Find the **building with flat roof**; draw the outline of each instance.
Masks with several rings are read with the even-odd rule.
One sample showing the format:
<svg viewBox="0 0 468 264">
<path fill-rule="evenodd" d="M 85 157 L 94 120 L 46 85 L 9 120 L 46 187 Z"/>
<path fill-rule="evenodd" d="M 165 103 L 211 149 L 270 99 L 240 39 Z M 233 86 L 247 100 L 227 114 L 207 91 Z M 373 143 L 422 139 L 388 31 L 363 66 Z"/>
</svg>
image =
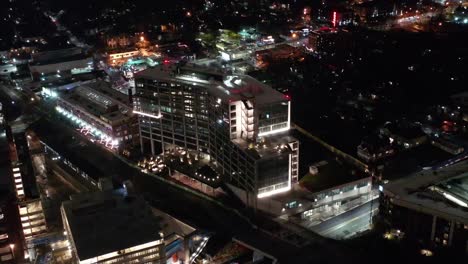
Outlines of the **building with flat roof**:
<svg viewBox="0 0 468 264">
<path fill-rule="evenodd" d="M 339 29 L 326 27 L 323 27 L 319 29 L 311 32 L 308 36 L 308 42 L 305 48 L 310 52 L 316 52 L 325 55 L 337 56 L 342 57 L 347 55 L 356 45 L 351 32 L 343 29 Z"/>
<path fill-rule="evenodd" d="M 108 191 L 80 194 L 71 196 L 71 200 L 62 203 L 61 212 L 64 228 L 74 256 L 80 264 L 87 263 L 166 263 L 163 234 L 160 221 L 153 213 L 142 197 L 132 196 L 125 196 Z"/>
<path fill-rule="evenodd" d="M 468 172 L 468 163 L 467 161 L 435 171 L 429 170 L 415 173 L 409 177 L 400 179 L 383 186 L 383 194 L 381 198 L 381 213 L 388 224 L 405 233 L 405 235 L 418 241 L 423 241 L 426 245 L 434 247 L 451 247 L 458 251 L 468 253 Z"/>
<path fill-rule="evenodd" d="M 91 134 L 101 139 L 105 145 L 115 148 L 138 143 L 138 135 L 137 118 L 133 115 L 129 106 L 129 101 L 128 96 L 113 90 L 104 82 L 98 81 L 93 83 L 89 83 L 77 87 L 73 89 L 63 91 L 58 94 L 57 105 L 56 109 L 60 113 L 74 121 L 81 129 L 84 134 Z"/>
<path fill-rule="evenodd" d="M 439 137 L 440 138 L 435 138 L 431 140 L 431 144 L 453 155 L 458 155 L 464 152 L 465 149 L 463 145 L 457 143 L 452 141 L 447 138 Z"/>
<path fill-rule="evenodd" d="M 17 245 L 22 247 L 25 257 L 34 258 L 33 241 L 38 237 L 48 231 L 46 220 L 44 213 L 42 200 L 39 193 L 36 178 L 36 174 L 33 167 L 27 138 L 24 132 L 17 132 L 12 134 L 11 151 L 10 155 L 12 163 L 11 172 L 13 178 L 18 210 L 19 220 L 21 227 L 21 241 L 22 245 Z M 22 260 L 24 254 L 22 254 L 17 258 Z"/>
<path fill-rule="evenodd" d="M 166 213 L 155 208 L 152 208 L 153 214 L 161 221 L 162 231 L 164 235 L 165 253 L 167 260 L 167 264 L 180 263 L 179 260 L 183 263 L 188 263 L 190 256 L 190 252 L 196 251 L 195 247 L 194 238 L 199 238 L 199 235 L 197 235 L 197 230 L 191 226 L 171 216 Z"/>
<path fill-rule="evenodd" d="M 133 58 L 139 55 L 140 55 L 140 51 L 136 49 L 131 49 L 129 50 L 123 51 L 119 51 L 113 52 L 108 54 L 109 62 L 112 65 L 118 65 L 122 64 L 129 59 Z"/>
<path fill-rule="evenodd" d="M 395 143 L 407 149 L 415 147 L 421 145 L 427 141 L 427 135 L 423 131 L 420 126 L 414 123 L 407 121 L 397 122 L 393 123 L 389 122 L 384 125 L 380 130 L 380 134 L 389 137 L 390 141 Z"/>
<path fill-rule="evenodd" d="M 87 55 L 79 48 L 73 48 L 47 51 L 36 53 L 32 58 L 32 62 L 29 63 L 29 67 L 33 80 L 40 80 L 42 81 L 58 79 L 80 73 L 90 72 L 94 70 L 94 64 L 92 56 Z"/>
<path fill-rule="evenodd" d="M 290 127 L 290 101 L 279 92 L 247 75 L 231 75 L 212 68 L 190 65 L 168 67 L 162 66 L 146 70 L 136 74 L 136 91 L 133 112 L 139 115 L 141 146 L 149 145 L 152 154 L 158 154 L 156 143 L 162 144 L 163 152 L 177 146 L 196 153 L 202 158 L 207 159 L 223 176 L 229 185 L 245 191 L 246 196 L 260 198 L 290 190 L 292 185 L 298 178 L 298 156 L 299 142 L 288 134 Z"/>
<path fill-rule="evenodd" d="M 357 153 L 358 157 L 362 159 L 366 162 L 376 162 L 391 156 L 395 154 L 395 149 L 391 144 L 389 138 L 384 136 L 371 135 L 363 139 L 357 148 Z"/>
</svg>

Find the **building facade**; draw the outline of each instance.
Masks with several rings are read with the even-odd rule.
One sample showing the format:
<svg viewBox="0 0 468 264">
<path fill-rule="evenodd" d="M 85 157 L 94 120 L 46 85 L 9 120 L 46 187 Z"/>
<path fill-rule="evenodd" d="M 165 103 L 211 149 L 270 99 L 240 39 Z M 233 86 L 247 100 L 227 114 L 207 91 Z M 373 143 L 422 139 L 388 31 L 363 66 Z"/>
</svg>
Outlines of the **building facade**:
<svg viewBox="0 0 468 264">
<path fill-rule="evenodd" d="M 65 49 L 48 51 L 36 53 L 32 56 L 32 62 L 29 63 L 29 67 L 32 79 L 42 81 L 58 79 L 65 77 L 69 77 L 77 74 L 90 72 L 94 70 L 94 64 L 92 56 L 84 53 L 82 49 L 78 48 L 67 48 Z"/>
<path fill-rule="evenodd" d="M 99 82 L 80 86 L 73 89 L 62 92 L 58 95 L 56 111 L 69 118 L 86 133 L 90 133 L 101 138 L 101 140 L 106 141 L 106 145 L 118 147 L 131 146 L 138 143 L 138 136 L 137 117 L 132 114 L 130 109 L 127 105 L 120 97 L 127 97 L 123 94 L 119 97 L 106 92 Z"/>
<path fill-rule="evenodd" d="M 175 146 L 186 148 L 209 160 L 225 178 L 228 183 L 245 191 L 246 195 L 253 194 L 258 198 L 290 190 L 292 182 L 296 182 L 298 175 L 298 154 L 299 144 L 297 140 L 287 134 L 290 127 L 290 101 L 280 93 L 248 76 L 242 75 L 228 75 L 218 71 L 199 66 L 187 65 L 181 67 L 160 67 L 144 71 L 136 75 L 136 91 L 133 112 L 140 115 L 139 122 L 142 146 L 149 145 L 153 154 L 159 154 L 155 147 L 161 143 L 163 152 Z"/>
</svg>

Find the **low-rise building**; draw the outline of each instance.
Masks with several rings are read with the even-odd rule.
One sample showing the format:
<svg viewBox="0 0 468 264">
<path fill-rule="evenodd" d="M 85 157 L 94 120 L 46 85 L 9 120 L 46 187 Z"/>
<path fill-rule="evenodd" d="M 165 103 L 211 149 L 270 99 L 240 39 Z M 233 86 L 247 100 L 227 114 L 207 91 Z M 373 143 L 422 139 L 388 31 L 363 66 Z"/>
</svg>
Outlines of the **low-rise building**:
<svg viewBox="0 0 468 264">
<path fill-rule="evenodd" d="M 453 155 L 457 155 L 463 153 L 464 151 L 464 147 L 460 145 L 443 138 L 436 138 L 432 140 L 431 139 L 431 144 Z"/>
<path fill-rule="evenodd" d="M 297 59 L 303 56 L 303 55 L 302 51 L 298 48 L 285 44 L 280 44 L 273 48 L 269 49 L 264 49 L 256 52 L 255 56 L 256 62 L 257 66 L 258 65 L 262 64 L 263 61 L 271 61 L 284 60 Z"/>
<path fill-rule="evenodd" d="M 76 195 L 71 196 L 71 200 L 62 203 L 61 212 L 64 228 L 74 256 L 79 263 L 166 263 L 164 243 L 164 236 L 160 221 L 153 213 L 142 197 L 116 194 L 110 190 Z"/>
<path fill-rule="evenodd" d="M 403 122 L 389 123 L 385 124 L 380 130 L 381 134 L 388 137 L 392 143 L 394 142 L 399 145 L 407 149 L 415 147 L 420 145 L 427 141 L 427 136 L 422 130 L 420 126 L 404 121 Z"/>
<path fill-rule="evenodd" d="M 415 173 L 408 177 L 400 179 L 383 186 L 383 194 L 381 198 L 381 214 L 386 222 L 390 227 L 401 231 L 409 238 L 415 241 L 419 241 L 429 248 L 450 247 L 461 253 L 468 254 L 468 173 L 468 161 L 435 171 L 428 170 Z"/>
<path fill-rule="evenodd" d="M 372 1 L 360 2 L 352 6 L 355 16 L 359 18 L 362 22 L 372 22 L 379 18 L 388 18 L 392 16 L 397 16 L 396 7 L 394 3 L 380 0 L 376 1 Z"/>
<path fill-rule="evenodd" d="M 12 160 L 12 172 L 14 183 L 14 187 L 16 194 L 16 198 L 18 202 L 18 208 L 21 227 L 21 235 L 23 248 L 25 257 L 29 256 L 32 261 L 35 257 L 35 253 L 33 249 L 34 240 L 39 236 L 47 232 L 47 226 L 42 204 L 42 200 L 37 187 L 35 172 L 33 168 L 27 140 L 26 136 L 24 132 L 18 132 L 13 134 L 13 144 L 14 148 L 11 154 Z M 22 254 L 17 258 L 22 259 L 23 255 Z"/>
<path fill-rule="evenodd" d="M 339 207 L 347 202 L 352 201 L 364 196 L 370 196 L 372 192 L 372 179 L 369 175 L 333 160 L 324 160 L 313 164 L 309 168 L 309 172 L 301 179 L 300 184 L 308 193 L 305 197 L 309 200 L 309 204 L 302 201 L 303 206 L 301 217 L 305 219 L 325 210 L 329 210 L 332 204 Z M 290 208 L 285 207 L 286 211 Z"/>
<path fill-rule="evenodd" d="M 87 55 L 79 48 L 66 48 L 68 49 L 55 50 L 35 53 L 32 57 L 32 62 L 29 63 L 29 67 L 31 74 L 32 80 L 41 80 L 41 81 L 58 79 L 69 76 L 82 73 L 94 71 L 94 64 L 92 56 Z"/>
<path fill-rule="evenodd" d="M 361 143 L 357 148 L 357 156 L 367 162 L 374 162 L 385 158 L 394 155 L 395 151 L 388 138 L 385 138 L 377 136 L 372 136 L 364 139 Z"/>
<path fill-rule="evenodd" d="M 221 59 L 225 61 L 232 61 L 249 60 L 252 56 L 253 50 L 248 49 L 244 48 L 245 49 L 236 49 L 220 50 Z"/>
<path fill-rule="evenodd" d="M 111 65 L 118 65 L 126 61 L 139 55 L 140 53 L 140 51 L 135 49 L 129 49 L 131 50 L 120 51 L 116 51 L 108 54 L 109 61 Z"/>
<path fill-rule="evenodd" d="M 104 141 L 106 146 L 117 147 L 131 146 L 138 142 L 138 133 L 137 118 L 133 115 L 129 106 L 130 100 L 127 95 L 118 92 L 108 87 L 107 83 L 100 81 L 92 83 L 88 83 L 69 90 L 62 91 L 58 94 L 57 105 L 57 111 L 74 121 L 84 134 L 91 134 Z"/>
</svg>

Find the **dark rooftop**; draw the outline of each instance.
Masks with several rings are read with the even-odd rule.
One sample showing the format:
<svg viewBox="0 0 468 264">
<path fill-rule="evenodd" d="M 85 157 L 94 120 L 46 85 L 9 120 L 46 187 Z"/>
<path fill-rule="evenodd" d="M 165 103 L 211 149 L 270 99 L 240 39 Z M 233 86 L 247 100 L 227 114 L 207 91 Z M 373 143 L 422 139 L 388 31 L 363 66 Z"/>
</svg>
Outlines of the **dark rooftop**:
<svg viewBox="0 0 468 264">
<path fill-rule="evenodd" d="M 142 197 L 130 197 L 112 193 L 108 191 L 82 194 L 72 196 L 70 201 L 66 201 L 62 204 L 66 217 L 76 248 L 79 259 L 83 260 L 124 249 L 162 239 L 160 234 L 161 230 L 160 223 Z"/>
<path fill-rule="evenodd" d="M 417 125 L 409 122 L 407 121 L 402 121 L 404 122 L 391 123 L 387 123 L 384 127 L 388 129 L 392 134 L 395 134 L 408 139 L 411 139 L 423 136 L 425 135 L 421 128 Z"/>
<path fill-rule="evenodd" d="M 318 173 L 315 175 L 308 173 L 300 180 L 300 184 L 308 190 L 312 192 L 319 192 L 325 190 L 348 183 L 362 179 L 368 177 L 365 173 L 357 169 L 351 167 L 346 164 L 337 161 L 333 159 L 329 159 L 322 162 L 317 163 L 316 166 L 318 169 Z"/>
</svg>

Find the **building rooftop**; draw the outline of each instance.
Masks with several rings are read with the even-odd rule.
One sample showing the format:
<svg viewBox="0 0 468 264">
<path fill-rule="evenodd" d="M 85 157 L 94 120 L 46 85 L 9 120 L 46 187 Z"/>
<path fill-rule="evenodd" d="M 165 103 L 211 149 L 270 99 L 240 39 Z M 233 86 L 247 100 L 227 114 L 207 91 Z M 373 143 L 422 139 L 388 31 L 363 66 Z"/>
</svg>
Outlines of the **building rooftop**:
<svg viewBox="0 0 468 264">
<path fill-rule="evenodd" d="M 413 123 L 411 123 L 407 121 L 401 121 L 403 122 L 389 123 L 385 124 L 384 128 L 389 129 L 390 133 L 403 137 L 407 139 L 412 139 L 420 137 L 425 136 L 425 135 L 421 128 L 417 125 Z"/>
<path fill-rule="evenodd" d="M 65 101 L 73 105 L 82 109 L 87 112 L 106 121 L 110 123 L 125 119 L 128 117 L 126 114 L 129 110 L 125 105 L 124 108 L 119 108 L 124 104 L 116 102 L 114 98 L 104 94 L 99 91 L 92 88 L 93 84 L 82 85 L 74 89 L 65 91 L 60 95 L 60 99 Z M 93 86 L 99 87 L 102 84 L 97 84 Z M 105 89 L 101 87 L 100 89 Z"/>
<path fill-rule="evenodd" d="M 29 144 L 28 144 L 25 132 L 19 132 L 13 134 L 13 139 L 18 159 L 15 163 L 13 161 L 14 167 L 20 168 L 20 172 L 22 180 L 22 186 L 24 194 L 26 199 L 35 199 L 39 198 L 39 193 L 36 181 L 35 173 L 33 167 L 30 153 L 29 152 Z"/>
<path fill-rule="evenodd" d="M 98 80 L 96 81 L 87 83 L 86 86 L 92 89 L 102 95 L 105 96 L 112 98 L 114 102 L 119 103 L 123 106 L 129 107 L 130 103 L 130 99 L 129 96 L 116 90 L 112 88 L 110 84 L 104 81 Z"/>
<path fill-rule="evenodd" d="M 63 202 L 63 209 L 71 234 L 69 234 L 73 239 L 79 259 L 83 260 L 124 249 L 162 239 L 160 232 L 161 232 L 160 221 L 153 214 L 153 213 L 142 197 L 125 196 L 107 191 L 105 192 L 98 192 L 75 195 L 71 196 L 71 200 Z"/>
<path fill-rule="evenodd" d="M 80 86 L 73 90 L 74 93 L 79 95 L 79 96 L 84 98 L 106 109 L 111 107 L 116 104 L 111 100 L 113 99 L 106 96 L 104 96 L 87 86 Z"/>
<path fill-rule="evenodd" d="M 256 159 L 266 158 L 274 156 L 286 152 L 290 152 L 291 150 L 287 144 L 293 142 L 297 141 L 297 139 L 289 135 L 288 132 L 278 134 L 262 138 L 265 140 L 262 142 L 254 143 L 250 141 L 240 138 L 233 139 L 232 141 L 236 144 L 242 149 L 246 150 L 247 153 Z"/>
<path fill-rule="evenodd" d="M 419 170 L 424 167 L 429 167 L 436 166 L 443 164 L 455 156 L 431 144 L 423 144 L 416 147 L 414 147 L 408 150 L 399 152 L 398 154 L 388 158 L 383 173 L 384 179 L 395 180 L 401 178 L 405 178 L 412 173 Z"/>
<path fill-rule="evenodd" d="M 171 234 L 175 234 L 184 237 L 192 235 L 196 230 L 195 228 L 175 218 L 168 214 L 153 207 L 152 210 L 153 214 L 161 221 L 162 230 L 165 236 L 170 236 Z"/>
<path fill-rule="evenodd" d="M 468 225 L 468 160 L 464 162 L 437 170 L 424 170 L 413 174 L 408 177 L 390 183 L 384 186 L 384 193 L 388 195 L 392 198 L 392 202 L 398 205 L 429 214 L 438 216 L 447 219 L 452 219 Z"/>
<path fill-rule="evenodd" d="M 319 192 L 333 188 L 356 181 L 365 179 L 369 177 L 369 176 L 357 169 L 353 167 L 342 162 L 339 162 L 334 159 L 329 159 L 310 165 L 316 167 L 318 171 L 317 174 L 313 175 L 309 172 L 300 180 L 300 185 L 305 188 L 309 191 L 313 193 Z"/>
<path fill-rule="evenodd" d="M 369 150 L 369 152 L 374 153 L 372 152 L 377 152 L 390 148 L 391 146 L 389 138 L 385 136 L 380 136 L 373 134 L 371 135 L 366 137 L 362 140 L 360 145 L 359 145 L 361 148 Z"/>
<path fill-rule="evenodd" d="M 54 64 L 72 61 L 75 61 L 87 59 L 92 59 L 91 57 L 85 54 L 75 54 L 75 55 L 60 57 L 54 58 L 50 58 L 42 60 L 34 61 L 29 64 L 32 66 L 37 66 Z"/>
<path fill-rule="evenodd" d="M 60 99 L 69 103 L 76 107 L 82 108 L 84 111 L 98 117 L 105 113 L 106 113 L 106 108 L 102 107 L 103 106 L 90 101 L 75 93 L 69 93 L 60 96 Z"/>
<path fill-rule="evenodd" d="M 214 95 L 226 102 L 255 98 L 256 104 L 268 104 L 287 100 L 281 93 L 277 91 L 257 80 L 247 75 L 233 74 L 228 74 L 216 69 L 193 64 L 187 65 L 181 66 L 171 66 L 163 65 L 145 70 L 136 74 L 136 78 L 144 78 L 161 80 L 174 81 L 191 85 L 199 85 L 205 87 Z"/>
</svg>

